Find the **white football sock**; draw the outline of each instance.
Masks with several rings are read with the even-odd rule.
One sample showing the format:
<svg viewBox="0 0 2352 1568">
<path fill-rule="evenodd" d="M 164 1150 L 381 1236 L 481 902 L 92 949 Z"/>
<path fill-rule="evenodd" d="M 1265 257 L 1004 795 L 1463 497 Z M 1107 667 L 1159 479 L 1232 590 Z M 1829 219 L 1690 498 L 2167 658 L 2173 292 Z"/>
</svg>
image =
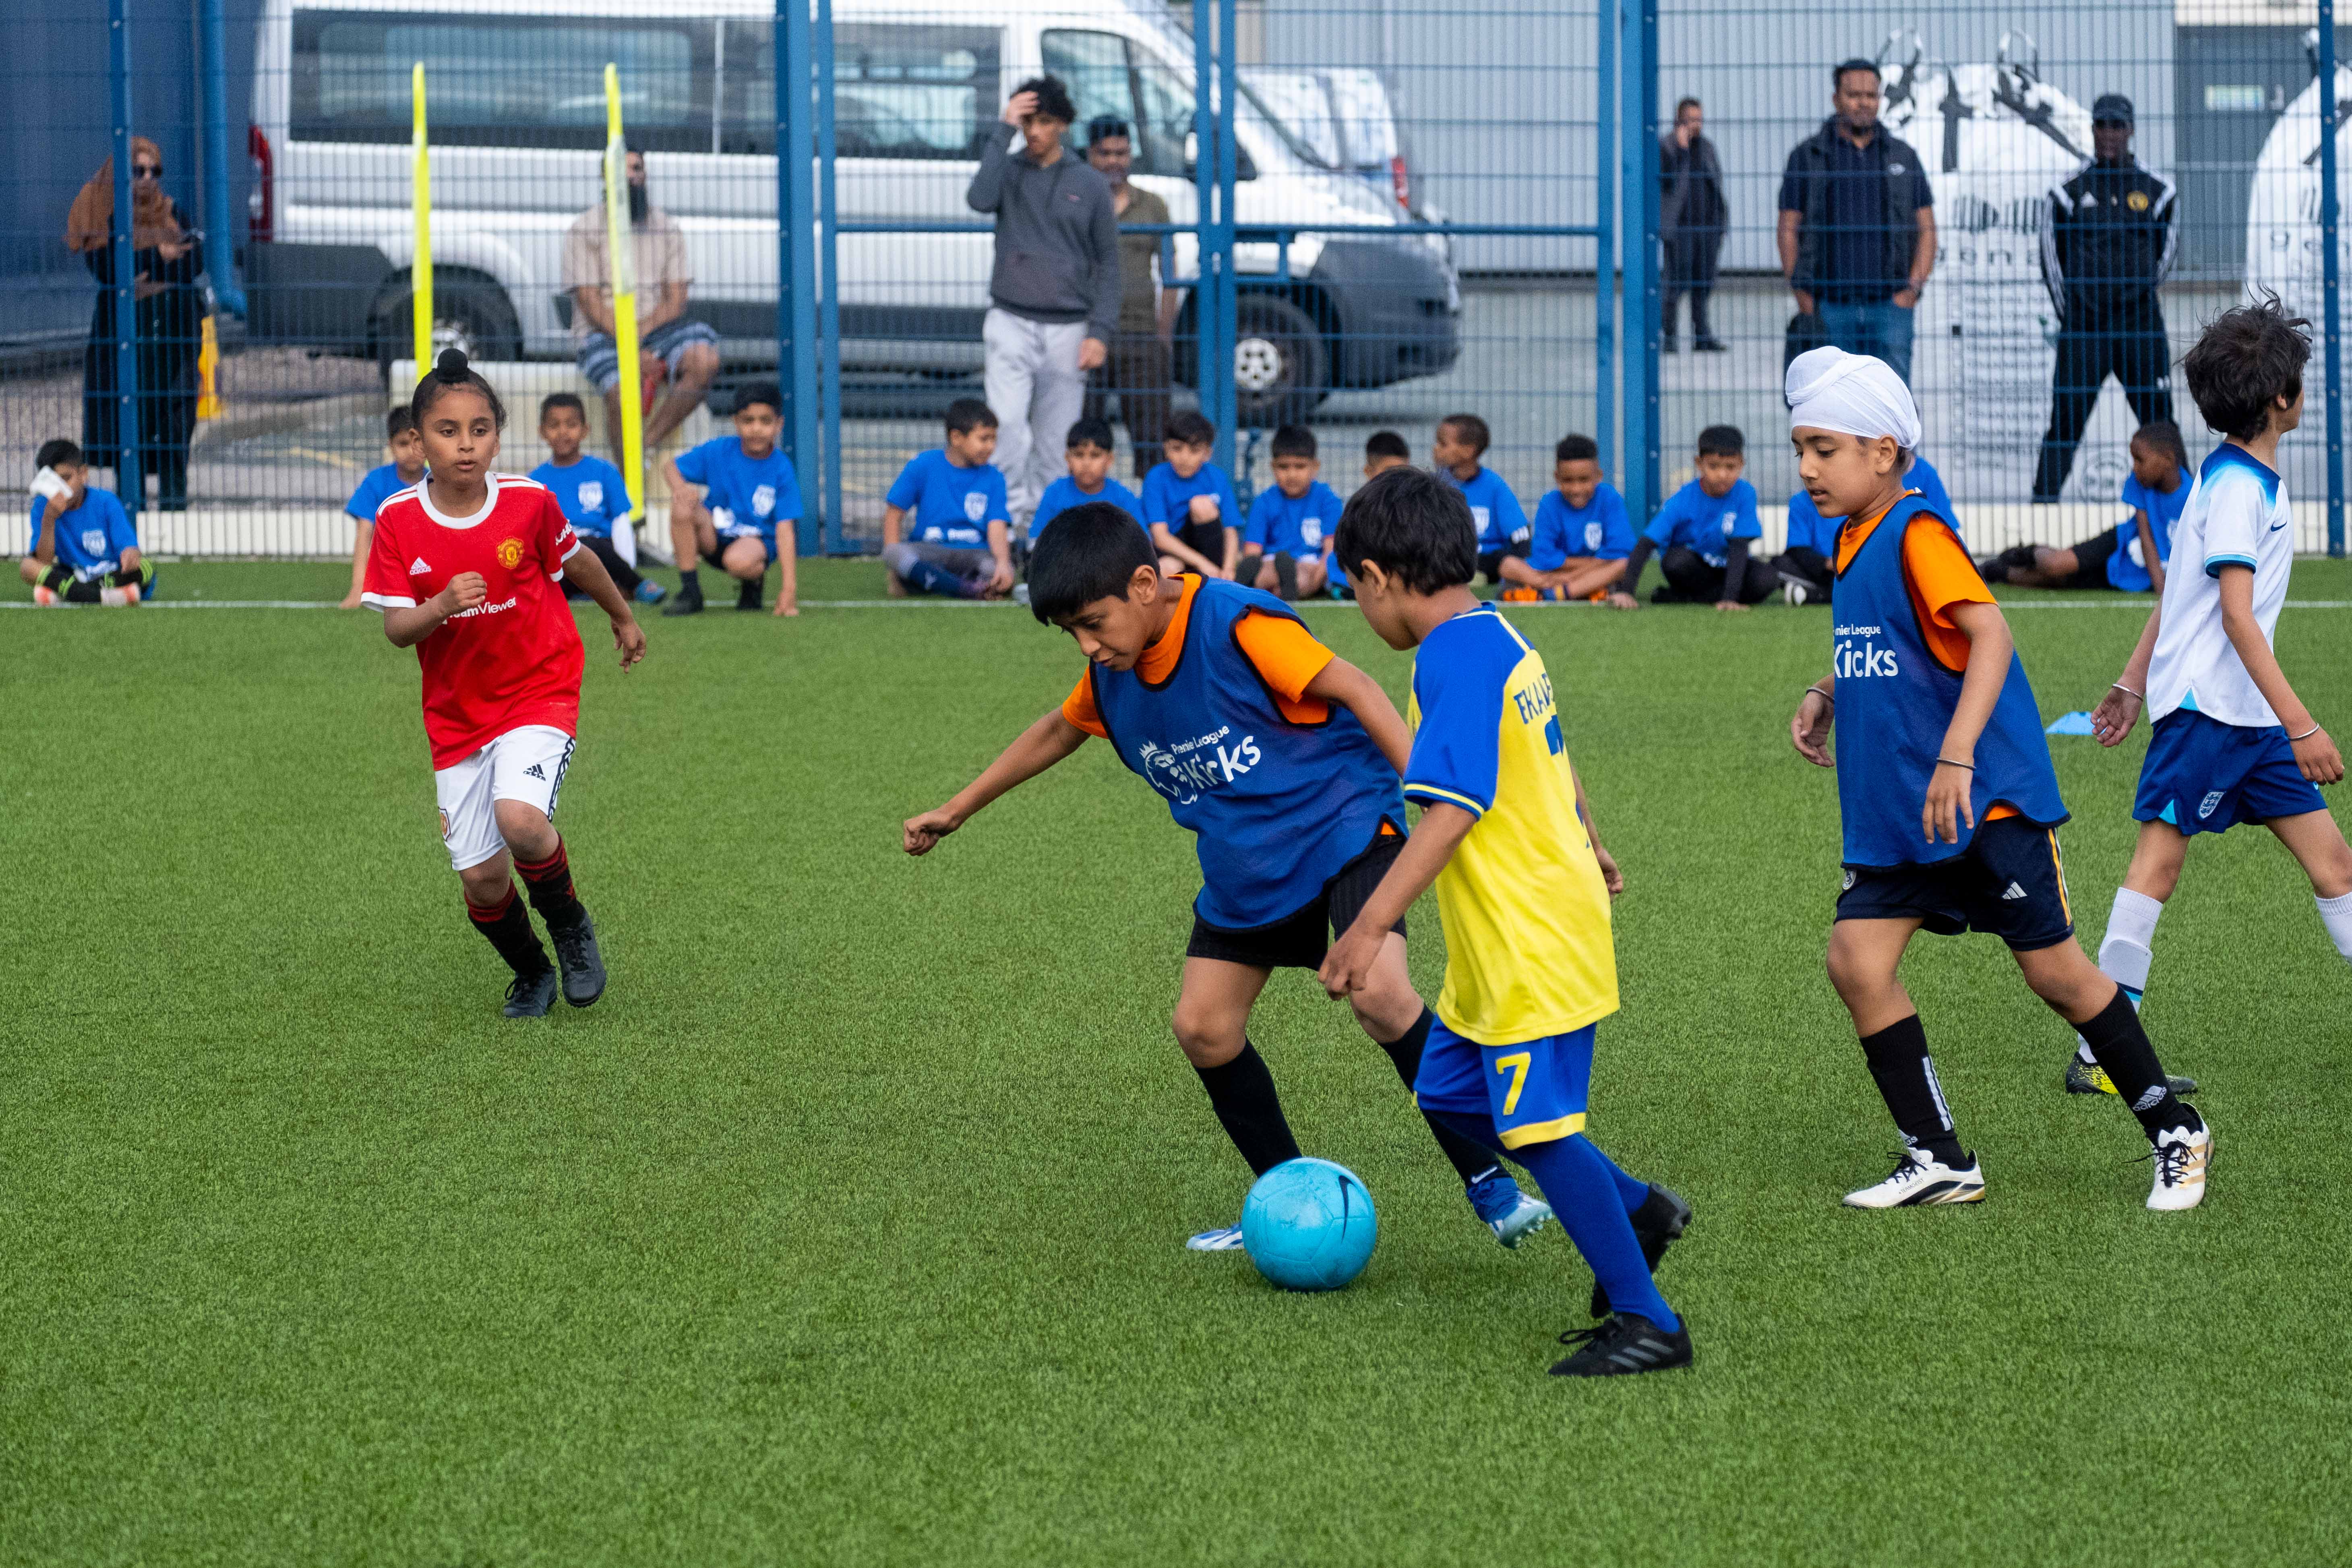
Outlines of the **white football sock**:
<svg viewBox="0 0 2352 1568">
<path fill-rule="evenodd" d="M 2352 960 L 2352 892 L 2333 899 L 2321 899 L 2316 900 L 2326 929 L 2338 952 L 2348 960 Z"/>
<path fill-rule="evenodd" d="M 2116 893 L 2105 934 L 2098 952 L 2098 969 L 2122 987 L 2137 1011 L 2147 983 L 2152 959 L 2152 941 L 2163 902 L 2124 887 Z M 2087 1065 L 2095 1061 L 2086 1042 L 2078 1035 L 2078 1058 Z"/>
</svg>

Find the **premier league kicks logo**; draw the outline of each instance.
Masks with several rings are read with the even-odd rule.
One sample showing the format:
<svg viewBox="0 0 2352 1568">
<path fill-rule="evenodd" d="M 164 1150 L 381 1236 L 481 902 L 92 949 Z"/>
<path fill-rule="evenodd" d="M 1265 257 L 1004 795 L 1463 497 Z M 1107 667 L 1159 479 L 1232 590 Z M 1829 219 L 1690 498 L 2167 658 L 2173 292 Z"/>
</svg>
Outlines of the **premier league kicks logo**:
<svg viewBox="0 0 2352 1568">
<path fill-rule="evenodd" d="M 510 537 L 500 542 L 495 551 L 496 558 L 502 566 L 511 571 L 519 566 L 522 559 L 524 548 L 521 540 Z"/>
<path fill-rule="evenodd" d="M 774 510 L 776 491 L 772 485 L 763 484 L 756 487 L 752 496 L 753 509 L 756 516 L 765 518 L 771 515 Z"/>
<path fill-rule="evenodd" d="M 979 524 L 983 519 L 987 505 L 987 498 L 982 492 L 976 490 L 967 491 L 963 499 L 963 510 L 969 521 Z"/>
<path fill-rule="evenodd" d="M 577 494 L 580 507 L 585 511 L 597 511 L 602 510 L 604 496 L 601 481 L 588 480 L 579 484 Z"/>
<path fill-rule="evenodd" d="M 1230 747 L 1223 743 L 1232 732 L 1229 725 L 1164 750 L 1152 741 L 1143 741 L 1137 751 L 1139 771 L 1150 785 L 1179 806 L 1192 803 L 1202 791 L 1213 791 L 1249 772 L 1264 759 L 1253 735 L 1244 736 Z"/>
</svg>

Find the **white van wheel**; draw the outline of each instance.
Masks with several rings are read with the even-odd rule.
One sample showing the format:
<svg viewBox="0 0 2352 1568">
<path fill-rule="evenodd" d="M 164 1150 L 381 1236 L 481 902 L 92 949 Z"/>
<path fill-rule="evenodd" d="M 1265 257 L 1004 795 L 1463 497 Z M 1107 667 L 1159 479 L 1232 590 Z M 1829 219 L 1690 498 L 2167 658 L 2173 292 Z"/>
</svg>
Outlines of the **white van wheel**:
<svg viewBox="0 0 2352 1568">
<path fill-rule="evenodd" d="M 1236 302 L 1236 340 L 1234 363 L 1237 411 L 1244 426 L 1267 427 L 1302 421 L 1328 395 L 1328 347 L 1317 321 L 1293 300 L 1273 293 L 1243 293 Z"/>
<path fill-rule="evenodd" d="M 1283 377 L 1282 353 L 1275 343 L 1262 337 L 1247 337 L 1236 343 L 1234 376 L 1237 388 L 1244 393 L 1264 394 L 1279 384 Z"/>
</svg>

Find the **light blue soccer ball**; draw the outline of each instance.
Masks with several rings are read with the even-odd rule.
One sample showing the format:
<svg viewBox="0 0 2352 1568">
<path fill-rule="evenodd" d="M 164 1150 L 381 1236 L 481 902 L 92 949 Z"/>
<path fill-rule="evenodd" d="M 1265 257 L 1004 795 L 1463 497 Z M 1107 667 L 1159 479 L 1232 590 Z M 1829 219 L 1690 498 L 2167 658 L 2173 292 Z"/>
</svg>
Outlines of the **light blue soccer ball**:
<svg viewBox="0 0 2352 1568">
<path fill-rule="evenodd" d="M 1315 1291 L 1340 1289 L 1350 1282 L 1363 1270 L 1377 1243 L 1378 1222 L 1369 1191 L 1355 1174 L 1333 1162 L 1300 1157 L 1287 1162 L 1260 1176 L 1247 1195 L 1242 1214 L 1243 1246 L 1267 1280 L 1284 1289 Z"/>
</svg>

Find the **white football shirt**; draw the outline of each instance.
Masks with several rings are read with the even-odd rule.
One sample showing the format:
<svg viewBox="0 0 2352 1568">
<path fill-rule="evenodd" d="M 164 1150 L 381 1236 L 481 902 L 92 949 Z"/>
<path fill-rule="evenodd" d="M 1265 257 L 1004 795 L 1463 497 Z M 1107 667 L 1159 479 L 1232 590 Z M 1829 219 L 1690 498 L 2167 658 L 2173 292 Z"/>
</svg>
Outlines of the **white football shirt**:
<svg viewBox="0 0 2352 1568">
<path fill-rule="evenodd" d="M 2241 447 L 2226 441 L 2205 459 L 2173 533 L 2173 564 L 2163 596 L 2159 631 L 2147 678 L 2147 706 L 2152 721 L 2183 708 L 2241 727 L 2268 727 L 2281 722 L 2251 678 L 2224 630 L 2219 587 L 2221 571 L 2231 564 L 2252 569 L 2252 610 L 2266 642 L 2273 639 L 2275 624 L 2288 590 L 2294 551 L 2293 518 L 2281 477 Z"/>
</svg>

